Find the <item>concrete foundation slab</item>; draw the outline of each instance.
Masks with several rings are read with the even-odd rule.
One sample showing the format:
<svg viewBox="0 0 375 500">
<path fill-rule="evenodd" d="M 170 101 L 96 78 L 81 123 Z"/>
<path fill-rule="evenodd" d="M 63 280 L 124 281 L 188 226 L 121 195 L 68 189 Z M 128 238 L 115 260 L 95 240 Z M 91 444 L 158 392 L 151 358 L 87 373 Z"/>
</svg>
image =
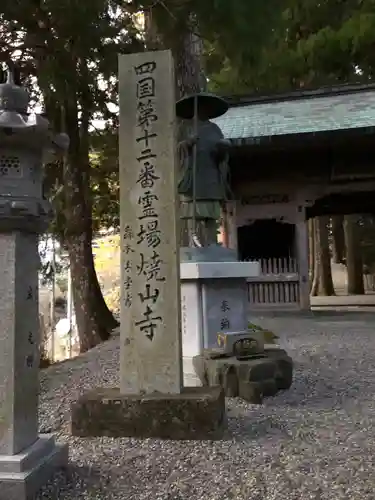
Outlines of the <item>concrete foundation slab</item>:
<svg viewBox="0 0 375 500">
<path fill-rule="evenodd" d="M 48 481 L 58 468 L 67 466 L 68 460 L 68 450 L 67 446 L 55 444 L 53 437 L 47 436 L 41 436 L 33 445 L 19 454 L 7 456 L 3 455 L 0 458 L 0 500 L 31 500 L 42 486 Z"/>
<path fill-rule="evenodd" d="M 71 425 L 72 435 L 82 437 L 100 437 L 98 436 L 153 438 L 181 440 L 213 440 L 221 438 L 226 427 L 225 399 L 223 390 L 219 387 L 185 387 L 180 394 L 166 394 L 156 393 L 144 395 L 125 395 L 120 393 L 119 389 L 97 389 L 80 397 L 78 401 L 72 404 Z"/>
</svg>

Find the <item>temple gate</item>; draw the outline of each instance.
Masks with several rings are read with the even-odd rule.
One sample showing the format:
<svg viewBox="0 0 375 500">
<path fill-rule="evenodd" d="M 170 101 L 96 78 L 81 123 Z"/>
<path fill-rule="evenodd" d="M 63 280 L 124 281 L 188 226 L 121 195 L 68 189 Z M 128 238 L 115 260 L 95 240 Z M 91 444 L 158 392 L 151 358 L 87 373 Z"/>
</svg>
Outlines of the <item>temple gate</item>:
<svg viewBox="0 0 375 500">
<path fill-rule="evenodd" d="M 235 201 L 229 202 L 223 213 L 222 240 L 224 245 L 237 249 L 240 259 L 261 261 L 262 277 L 249 279 L 249 309 L 310 309 L 307 219 L 324 214 L 375 213 L 375 164 L 372 159 L 375 155 L 375 85 L 349 85 L 334 88 L 292 92 L 286 95 L 230 98 L 231 107 L 227 113 L 215 121 L 232 144 L 230 161 L 231 183 Z"/>
</svg>

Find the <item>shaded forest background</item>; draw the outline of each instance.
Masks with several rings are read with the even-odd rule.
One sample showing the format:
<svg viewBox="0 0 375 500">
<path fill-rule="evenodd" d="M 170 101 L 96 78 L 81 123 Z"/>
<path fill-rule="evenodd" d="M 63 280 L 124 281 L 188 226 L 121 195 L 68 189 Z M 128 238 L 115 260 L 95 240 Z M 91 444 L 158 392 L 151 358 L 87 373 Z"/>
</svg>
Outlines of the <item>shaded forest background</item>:
<svg viewBox="0 0 375 500">
<path fill-rule="evenodd" d="M 176 88 L 178 96 L 205 87 L 222 94 L 266 93 L 336 84 L 374 81 L 375 4 L 369 0 L 324 0 L 318 3 L 312 0 L 164 0 L 32 0 L 3 0 L 0 14 L 0 63 L 17 62 L 35 103 L 41 104 L 55 128 L 71 136 L 67 157 L 45 167 L 45 192 L 53 201 L 56 215 L 50 230 L 70 257 L 74 301 L 81 353 L 107 339 L 117 322 L 103 298 L 94 265 L 92 241 L 99 230 L 108 227 L 117 228 L 119 224 L 119 194 L 117 136 L 118 123 L 117 54 L 170 47 L 176 60 Z M 330 269 L 330 259 L 344 263 L 348 270 L 348 293 L 363 293 L 363 271 L 372 273 L 375 261 L 375 223 L 373 218 L 359 214 L 330 218 L 320 218 L 310 222 L 312 293 L 334 294 Z"/>
</svg>

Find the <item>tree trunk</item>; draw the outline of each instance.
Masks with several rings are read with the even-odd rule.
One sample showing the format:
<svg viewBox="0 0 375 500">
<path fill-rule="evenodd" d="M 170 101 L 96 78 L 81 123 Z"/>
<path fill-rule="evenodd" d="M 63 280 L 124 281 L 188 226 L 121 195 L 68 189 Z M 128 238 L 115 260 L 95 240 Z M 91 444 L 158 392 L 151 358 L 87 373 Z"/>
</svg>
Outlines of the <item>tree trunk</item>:
<svg viewBox="0 0 375 500">
<path fill-rule="evenodd" d="M 145 13 L 146 44 L 149 50 L 153 50 L 157 48 L 166 48 L 171 49 L 174 59 L 175 64 L 176 96 L 177 100 L 184 96 L 204 90 L 206 90 L 206 80 L 203 69 L 202 62 L 203 43 L 197 34 L 193 33 L 191 27 L 196 24 L 194 18 L 190 18 L 190 22 L 179 23 L 173 22 L 169 29 L 160 30 L 158 26 L 158 16 L 153 14 L 152 10 Z"/>
<path fill-rule="evenodd" d="M 68 251 L 71 267 L 74 306 L 80 343 L 80 351 L 84 352 L 109 337 L 109 332 L 115 321 L 105 303 L 97 280 L 92 253 L 92 229 L 89 160 L 88 128 L 90 113 L 94 108 L 91 94 L 88 90 L 87 63 L 85 59 L 77 56 L 73 43 L 69 43 L 71 51 L 66 49 L 68 42 L 56 40 L 50 33 L 48 14 L 42 9 L 37 10 L 46 27 L 42 32 L 39 24 L 36 38 L 42 47 L 48 39 L 50 53 L 55 59 L 54 51 L 59 55 L 59 64 L 52 63 L 42 49 L 36 52 L 37 67 L 39 74 L 38 81 L 46 98 L 46 105 L 53 108 L 53 118 L 70 137 L 70 145 L 64 162 L 63 175 L 63 213 L 60 219 L 64 222 L 58 230 L 62 242 Z M 81 131 L 79 125 L 78 103 L 81 103 Z M 57 68 L 56 74 L 50 69 Z M 41 78 L 47 74 L 48 78 Z M 54 86 L 54 92 L 50 91 Z"/>
<path fill-rule="evenodd" d="M 363 270 L 363 266 L 358 228 L 358 215 L 347 215 L 344 219 L 344 228 L 346 247 L 346 259 L 348 282 L 348 294 L 355 295 L 355 294 L 360 295 L 365 293 L 364 289 Z"/>
<path fill-rule="evenodd" d="M 340 215 L 336 215 L 331 218 L 332 238 L 332 258 L 334 263 L 340 264 L 344 263 L 345 255 L 346 252 L 345 243 L 344 226 L 343 228 L 344 217 Z"/>
<path fill-rule="evenodd" d="M 101 325 L 97 320 L 96 302 L 97 296 L 91 284 L 95 272 L 92 260 L 91 240 L 87 236 L 87 231 L 80 236 L 76 235 L 65 239 L 70 259 L 73 293 L 73 300 L 80 345 L 80 353 L 85 352 L 103 341 L 109 338 L 108 330 Z"/>
<path fill-rule="evenodd" d="M 176 37 L 172 46 L 172 50 L 175 62 L 176 90 L 176 100 L 184 96 L 191 94 L 198 93 L 203 90 L 202 71 L 202 44 L 200 39 L 194 34 L 186 30 L 183 36 Z M 180 244 L 182 247 L 191 245 L 190 239 L 191 229 L 187 220 L 180 220 Z M 178 141 L 185 137 L 185 133 L 184 122 L 180 122 L 179 126 Z M 199 228 L 197 232 L 199 235 Z"/>
<path fill-rule="evenodd" d="M 86 166 L 86 168 L 82 168 L 83 184 L 85 192 L 84 199 L 84 208 L 86 211 L 86 225 L 87 235 L 91 242 L 93 238 L 92 217 L 92 204 L 91 187 L 90 162 L 89 155 L 90 149 L 89 132 L 90 120 L 91 96 L 87 85 L 83 82 L 81 93 L 81 102 L 80 149 L 80 153 L 82 157 L 82 161 Z M 104 299 L 99 283 L 95 269 L 92 251 L 92 245 L 90 242 L 91 257 L 88 263 L 90 267 L 88 273 L 92 297 L 94 311 L 97 322 L 101 328 L 109 332 L 120 324 L 115 319 L 112 313 L 109 309 Z M 81 61 L 81 72 L 83 77 L 87 76 L 87 65 L 86 61 Z M 108 338 L 106 334 L 103 339 Z"/>
<path fill-rule="evenodd" d="M 177 99 L 190 94 L 206 90 L 206 82 L 203 71 L 202 62 L 202 50 L 203 52 L 202 42 L 197 35 L 187 31 L 183 37 L 177 39 L 172 50 L 174 55 L 175 61 L 176 89 Z"/>
<path fill-rule="evenodd" d="M 315 296 L 319 295 L 320 273 L 319 271 L 320 269 L 320 260 L 319 245 L 317 239 L 317 234 L 318 230 L 317 223 L 317 217 L 312 220 L 312 238 L 314 243 L 313 246 L 312 264 L 313 270 L 311 289 L 311 296 Z"/>
<path fill-rule="evenodd" d="M 95 312 L 96 310 L 96 318 L 98 322 L 105 330 L 109 332 L 118 326 L 119 326 L 119 322 L 117 321 L 108 307 L 104 299 L 99 283 L 95 269 L 92 278 L 92 290 Z"/>
<path fill-rule="evenodd" d="M 308 227 L 309 249 L 309 272 L 310 292 L 312 289 L 313 281 L 315 274 L 315 248 L 314 225 L 314 219 L 309 219 L 308 222 Z"/>
<path fill-rule="evenodd" d="M 85 352 L 109 337 L 108 330 L 98 316 L 98 305 L 104 300 L 98 289 L 92 250 L 92 224 L 90 207 L 87 206 L 88 194 L 86 189 L 88 176 L 88 162 L 82 153 L 81 146 L 81 137 L 78 124 L 78 114 L 77 103 L 71 88 L 73 96 L 65 104 L 64 108 L 65 114 L 65 125 L 70 137 L 70 144 L 64 170 L 65 220 L 64 241 L 69 254 L 71 270 L 74 306 L 80 345 L 80 352 Z"/>
<path fill-rule="evenodd" d="M 315 272 L 311 295 L 315 296 L 320 295 L 327 296 L 331 296 L 335 295 L 332 277 L 330 258 L 329 240 L 328 233 L 329 217 L 323 216 L 314 219 L 315 252 L 315 265 L 314 263 Z"/>
<path fill-rule="evenodd" d="M 191 17 L 190 22 L 178 23 L 173 22 L 169 29 L 159 29 L 158 24 L 158 17 L 151 11 L 146 13 L 145 20 L 146 44 L 149 49 L 162 48 L 166 48 L 171 49 L 174 59 L 175 69 L 176 101 L 184 96 L 206 90 L 206 79 L 204 75 L 202 63 L 202 56 L 203 46 L 202 41 L 196 34 L 192 32 L 191 26 L 196 26 L 195 19 Z M 181 247 L 190 246 L 190 234 L 188 221 L 179 219 L 179 242 Z M 178 125 L 177 132 L 177 142 L 185 137 L 185 124 L 182 120 Z"/>
</svg>

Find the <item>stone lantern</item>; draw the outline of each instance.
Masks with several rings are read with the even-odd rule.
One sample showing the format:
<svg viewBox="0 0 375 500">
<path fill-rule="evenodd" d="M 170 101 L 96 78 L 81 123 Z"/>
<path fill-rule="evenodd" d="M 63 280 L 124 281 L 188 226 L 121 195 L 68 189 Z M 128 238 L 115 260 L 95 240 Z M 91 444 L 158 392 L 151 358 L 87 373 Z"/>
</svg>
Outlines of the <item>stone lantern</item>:
<svg viewBox="0 0 375 500">
<path fill-rule="evenodd" d="M 61 466 L 67 463 L 67 448 L 55 444 L 53 436 L 38 434 L 39 352 L 40 341 L 38 299 L 38 273 L 39 267 L 38 236 L 46 230 L 52 214 L 48 201 L 42 196 L 42 166 L 46 154 L 65 149 L 70 142 L 65 134 L 54 135 L 46 118 L 40 115 L 28 112 L 29 96 L 26 90 L 15 83 L 13 73 L 8 70 L 6 82 L 0 83 L 0 500 L 22 500 L 30 497 L 46 482 L 56 466 Z"/>
</svg>

